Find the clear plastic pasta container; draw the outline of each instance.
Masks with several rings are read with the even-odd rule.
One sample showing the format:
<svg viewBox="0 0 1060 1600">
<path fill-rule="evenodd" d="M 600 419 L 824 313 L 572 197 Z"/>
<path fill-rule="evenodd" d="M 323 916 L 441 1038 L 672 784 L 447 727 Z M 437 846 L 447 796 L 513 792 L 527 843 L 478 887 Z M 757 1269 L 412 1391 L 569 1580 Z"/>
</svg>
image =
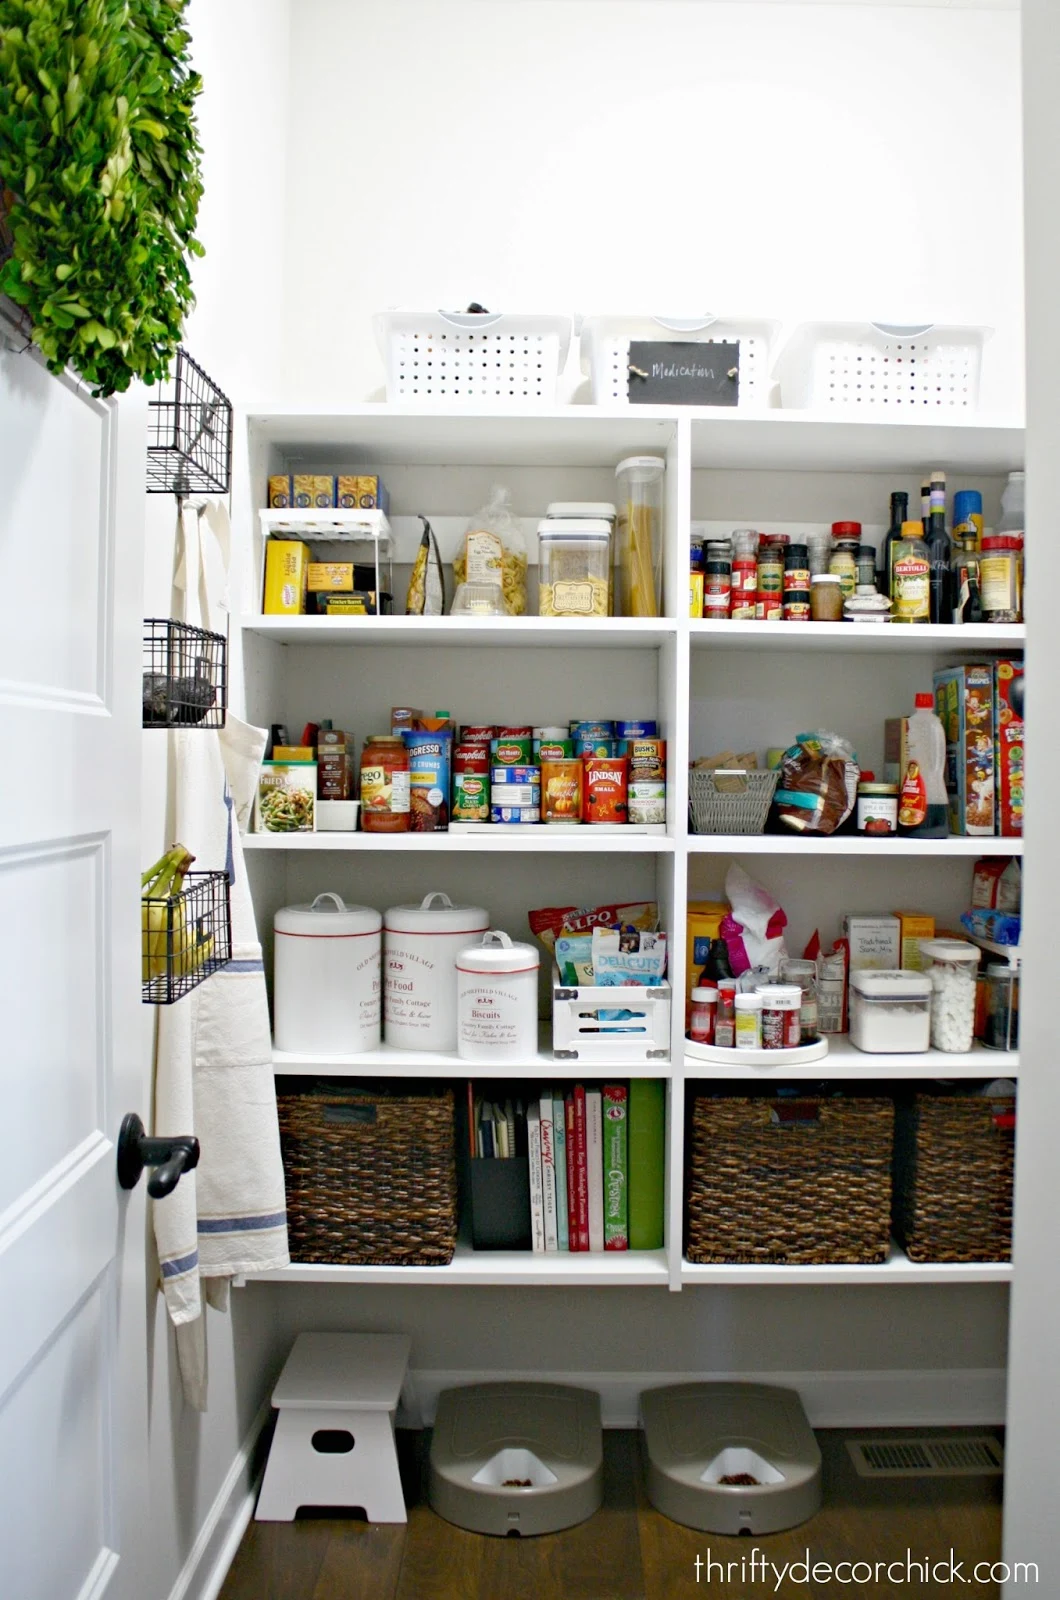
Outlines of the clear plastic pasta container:
<svg viewBox="0 0 1060 1600">
<path fill-rule="evenodd" d="M 930 1047 L 932 982 L 925 974 L 907 969 L 891 970 L 854 970 L 849 976 L 849 1027 L 851 1043 L 859 1050 L 869 1053 L 923 1053 Z"/>
<path fill-rule="evenodd" d="M 654 617 L 661 615 L 662 585 L 662 525 L 665 460 L 656 456 L 635 456 L 623 460 L 616 468 L 618 491 L 618 518 L 615 561 L 616 598 L 616 615 Z"/>
<path fill-rule="evenodd" d="M 611 526 L 608 521 L 579 518 L 549 518 L 539 523 L 539 615 L 551 617 L 607 617 L 610 610 L 611 586 Z"/>
</svg>

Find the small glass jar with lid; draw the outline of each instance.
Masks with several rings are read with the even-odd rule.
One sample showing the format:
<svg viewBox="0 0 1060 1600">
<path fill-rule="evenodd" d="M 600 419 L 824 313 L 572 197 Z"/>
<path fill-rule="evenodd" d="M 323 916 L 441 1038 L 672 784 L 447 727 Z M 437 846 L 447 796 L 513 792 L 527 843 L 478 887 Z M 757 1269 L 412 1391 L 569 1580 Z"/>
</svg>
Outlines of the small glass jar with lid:
<svg viewBox="0 0 1060 1600">
<path fill-rule="evenodd" d="M 550 617 L 606 618 L 610 613 L 611 531 L 608 521 L 584 518 L 547 518 L 538 525 L 539 553 L 539 615 Z"/>
<path fill-rule="evenodd" d="M 919 944 L 925 972 L 932 984 L 931 1013 L 931 1043 L 934 1048 L 947 1053 L 968 1052 L 972 1049 L 975 1021 L 977 972 L 980 958 L 980 949 L 964 940 L 922 939 Z"/>
<path fill-rule="evenodd" d="M 837 622 L 843 620 L 843 597 L 842 580 L 839 574 L 819 573 L 811 577 L 811 617 L 814 622 Z"/>
</svg>

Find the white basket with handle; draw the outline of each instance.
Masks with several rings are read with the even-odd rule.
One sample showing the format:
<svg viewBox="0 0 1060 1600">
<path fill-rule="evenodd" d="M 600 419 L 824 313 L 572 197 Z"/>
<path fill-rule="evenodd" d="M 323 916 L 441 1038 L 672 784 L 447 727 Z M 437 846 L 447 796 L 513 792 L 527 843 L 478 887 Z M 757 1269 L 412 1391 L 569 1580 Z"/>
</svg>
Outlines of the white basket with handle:
<svg viewBox="0 0 1060 1600">
<path fill-rule="evenodd" d="M 760 319 L 723 318 L 705 314 L 690 318 L 647 316 L 600 315 L 584 318 L 579 335 L 582 370 L 590 377 L 593 403 L 603 405 L 629 405 L 629 353 L 631 341 L 686 342 L 700 344 L 735 342 L 740 343 L 738 410 L 763 409 L 772 404 L 771 360 L 779 322 Z"/>
<path fill-rule="evenodd" d="M 779 353 L 772 375 L 779 381 L 781 405 L 786 409 L 877 411 L 900 415 L 925 415 L 939 412 L 972 411 L 978 407 L 982 347 L 992 330 L 987 327 L 818 322 L 798 325 Z"/>
<path fill-rule="evenodd" d="M 553 1057 L 558 1060 L 575 1060 L 586 1063 L 615 1064 L 670 1059 L 671 986 L 668 981 L 653 987 L 642 986 L 564 985 L 557 968 L 553 966 Z"/>
<path fill-rule="evenodd" d="M 538 314 L 422 312 L 393 309 L 379 313 L 372 319 L 377 341 L 386 363 L 386 386 L 388 402 L 447 401 L 457 403 L 486 399 L 493 405 L 555 404 L 558 379 L 566 361 L 574 326 L 573 316 Z"/>
</svg>

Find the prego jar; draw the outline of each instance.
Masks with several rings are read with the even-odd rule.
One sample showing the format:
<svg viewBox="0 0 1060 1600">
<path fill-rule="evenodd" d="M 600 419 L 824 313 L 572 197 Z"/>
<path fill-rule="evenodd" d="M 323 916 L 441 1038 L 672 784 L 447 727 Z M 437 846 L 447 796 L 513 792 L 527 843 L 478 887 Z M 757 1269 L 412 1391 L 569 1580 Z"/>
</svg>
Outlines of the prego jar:
<svg viewBox="0 0 1060 1600">
<path fill-rule="evenodd" d="M 932 984 L 931 1017 L 931 1043 L 934 1048 L 947 1053 L 971 1051 L 974 1034 L 977 971 L 981 950 L 963 940 L 922 939 L 919 946 L 925 964 L 924 969 Z"/>
<path fill-rule="evenodd" d="M 767 1050 L 796 1048 L 800 1043 L 800 1017 L 802 998 L 802 989 L 794 984 L 763 985 L 758 991 L 762 998 L 762 1047 Z"/>
<path fill-rule="evenodd" d="M 360 785 L 361 804 L 360 809 L 361 829 L 365 832 L 396 832 L 409 830 L 411 805 L 409 753 L 401 736 L 373 735 L 366 740 L 362 754 Z"/>
<path fill-rule="evenodd" d="M 338 893 L 324 892 L 311 903 L 280 908 L 274 915 L 274 1042 L 277 1050 L 293 1054 L 320 1055 L 358 1054 L 378 1048 L 380 1042 L 382 917 L 377 910 L 362 906 L 347 906 Z"/>
<path fill-rule="evenodd" d="M 513 941 L 505 932 L 489 930 L 478 943 L 464 945 L 456 957 L 457 989 L 457 1052 L 462 1059 L 497 1062 L 532 1059 L 537 1051 L 537 985 L 539 957 L 535 947 Z"/>
<path fill-rule="evenodd" d="M 419 905 L 399 905 L 387 909 L 384 920 L 384 1015 L 386 1044 L 397 1048 L 449 1053 L 457 1049 L 456 991 L 456 958 L 470 937 L 489 929 L 489 912 L 478 906 L 454 906 L 447 894 L 432 891 Z"/>
</svg>

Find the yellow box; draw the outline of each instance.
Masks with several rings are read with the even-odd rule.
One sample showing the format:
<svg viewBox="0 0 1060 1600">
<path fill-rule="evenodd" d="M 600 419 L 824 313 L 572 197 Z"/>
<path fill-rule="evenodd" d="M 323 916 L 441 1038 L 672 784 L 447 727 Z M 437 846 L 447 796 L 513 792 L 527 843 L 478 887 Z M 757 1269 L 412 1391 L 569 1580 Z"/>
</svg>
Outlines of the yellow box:
<svg viewBox="0 0 1060 1600">
<path fill-rule="evenodd" d="M 700 571 L 690 572 L 690 605 L 689 616 L 694 619 L 701 619 L 703 615 L 704 587 L 704 574 Z"/>
<path fill-rule="evenodd" d="M 300 763 L 311 762 L 316 759 L 316 748 L 311 746 L 291 746 L 275 745 L 270 760 L 282 763 Z"/>
<path fill-rule="evenodd" d="M 691 992 L 706 961 L 711 941 L 720 937 L 720 927 L 722 919 L 729 914 L 730 907 L 727 902 L 689 902 L 687 911 L 686 972 L 686 1015 L 690 1006 Z"/>
<path fill-rule="evenodd" d="M 350 594 L 329 595 L 326 606 L 326 615 L 366 615 L 375 614 L 372 599 L 366 592 L 354 592 Z"/>
<path fill-rule="evenodd" d="M 335 503 L 338 508 L 349 509 L 388 509 L 388 498 L 387 493 L 378 475 L 362 474 L 358 475 L 340 474 L 335 479 Z"/>
<path fill-rule="evenodd" d="M 305 613 L 310 549 L 303 541 L 269 539 L 266 544 L 264 600 L 263 610 L 265 615 L 300 615 Z"/>
<path fill-rule="evenodd" d="M 310 562 L 308 569 L 308 592 L 314 593 L 353 591 L 354 563 L 326 563 Z"/>
<path fill-rule="evenodd" d="M 275 475 L 268 478 L 268 504 L 270 508 L 281 509 L 290 507 L 293 503 L 292 496 L 292 481 L 290 475 Z"/>
<path fill-rule="evenodd" d="M 335 479 L 331 475 L 313 474 L 293 475 L 293 503 L 295 507 L 303 509 L 312 508 L 325 509 L 334 507 Z"/>
<path fill-rule="evenodd" d="M 920 949 L 920 940 L 935 937 L 935 918 L 930 915 L 914 912 L 896 911 L 892 914 L 898 918 L 900 925 L 900 964 L 902 968 L 918 971 L 924 970 L 924 961 Z"/>
</svg>

